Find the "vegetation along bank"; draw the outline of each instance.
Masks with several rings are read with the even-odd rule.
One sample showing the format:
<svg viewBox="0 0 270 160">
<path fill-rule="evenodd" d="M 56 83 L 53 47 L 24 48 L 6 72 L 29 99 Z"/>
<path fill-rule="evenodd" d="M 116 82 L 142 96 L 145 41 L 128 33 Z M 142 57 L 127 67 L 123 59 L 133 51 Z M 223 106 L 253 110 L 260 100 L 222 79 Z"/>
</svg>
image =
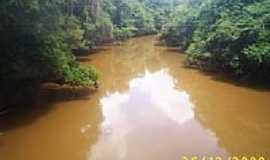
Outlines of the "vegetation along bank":
<svg viewBox="0 0 270 160">
<path fill-rule="evenodd" d="M 187 64 L 203 69 L 210 69 L 225 72 L 246 79 L 254 79 L 266 82 L 270 81 L 270 0 L 165 0 L 63 0 L 46 1 L 42 0 L 30 0 L 26 1 L 16 0 L 0 1 L 0 16 L 1 20 L 0 27 L 0 51 L 1 55 L 0 64 L 0 105 L 7 104 L 14 101 L 14 97 L 22 97 L 28 94 L 28 90 L 32 90 L 45 82 L 54 82 L 76 86 L 90 86 L 96 84 L 98 80 L 98 70 L 93 66 L 81 66 L 76 60 L 76 53 L 94 48 L 97 45 L 107 41 L 124 40 L 130 37 L 158 33 L 161 39 L 168 45 L 180 47 L 187 55 Z"/>
</svg>

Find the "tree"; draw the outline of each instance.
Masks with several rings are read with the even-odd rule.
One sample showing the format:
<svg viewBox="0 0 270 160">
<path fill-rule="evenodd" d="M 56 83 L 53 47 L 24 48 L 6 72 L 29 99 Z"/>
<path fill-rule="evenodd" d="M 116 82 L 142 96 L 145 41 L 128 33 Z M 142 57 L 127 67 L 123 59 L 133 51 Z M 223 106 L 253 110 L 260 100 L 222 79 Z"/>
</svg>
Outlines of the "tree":
<svg viewBox="0 0 270 160">
<path fill-rule="evenodd" d="M 221 70 L 242 77 L 253 79 L 260 79 L 266 81 L 270 79 L 269 69 L 270 46 L 269 39 L 270 25 L 269 27 L 270 1 L 268 0 L 230 0 L 226 1 L 220 0 L 205 0 L 198 3 L 189 1 L 180 5 L 180 11 L 174 13 L 171 19 L 172 22 L 167 24 L 164 29 L 162 37 L 168 44 L 172 43 L 185 49 L 187 54 L 189 64 L 206 68 Z M 186 4 L 190 7 L 190 12 L 184 10 Z"/>
<path fill-rule="evenodd" d="M 48 81 L 55 81 L 63 83 L 67 83 L 73 85 L 89 85 L 94 84 L 97 80 L 97 71 L 92 67 L 88 68 L 80 66 L 75 60 L 72 50 L 80 47 L 85 44 L 83 37 L 84 32 L 79 24 L 81 22 L 73 16 L 69 14 L 66 9 L 66 3 L 60 0 L 54 1 L 32 0 L 26 1 L 14 0 L 0 1 L 0 17 L 2 21 L 0 25 L 0 41 L 1 45 L 0 50 L 1 54 L 0 65 L 0 78 L 1 94 L 13 96 L 11 93 L 19 88 L 23 88 L 29 85 L 38 84 Z"/>
</svg>

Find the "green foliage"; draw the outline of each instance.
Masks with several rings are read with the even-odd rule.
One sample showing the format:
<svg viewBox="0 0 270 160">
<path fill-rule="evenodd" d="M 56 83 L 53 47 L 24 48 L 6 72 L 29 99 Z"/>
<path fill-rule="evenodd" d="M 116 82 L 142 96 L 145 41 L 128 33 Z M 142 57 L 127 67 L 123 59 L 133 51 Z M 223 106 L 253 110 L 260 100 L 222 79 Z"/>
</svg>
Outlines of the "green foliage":
<svg viewBox="0 0 270 160">
<path fill-rule="evenodd" d="M 66 33 L 67 43 L 70 45 L 71 49 L 75 49 L 74 50 L 82 48 L 87 48 L 87 42 L 88 42 L 85 38 L 84 40 L 84 35 L 85 31 L 83 30 L 81 24 L 80 26 L 80 22 L 76 17 L 72 16 L 69 16 L 71 17 L 67 17 L 65 26 L 66 30 L 65 29 Z"/>
<path fill-rule="evenodd" d="M 89 73 L 95 70 L 92 69 L 82 68 L 77 65 L 74 57 L 72 54 L 72 50 L 81 48 L 86 46 L 85 32 L 82 28 L 80 19 L 66 10 L 67 3 L 59 0 L 58 1 L 28 0 L 30 1 L 9 0 L 9 1 L 0 1 L 0 17 L 2 21 L 0 28 L 1 57 L 0 62 L 0 81 L 1 87 L 5 87 L 7 88 L 15 83 L 18 84 L 25 81 L 40 82 L 56 80 L 62 79 L 66 82 L 77 82 L 76 85 L 84 85 L 90 81 L 96 81 L 97 79 Z M 66 76 L 66 70 L 62 68 L 69 68 L 74 74 L 72 81 L 71 79 L 71 75 Z M 86 73 L 84 79 L 78 76 L 76 71 Z M 82 81 L 86 79 L 86 83 Z"/>
<path fill-rule="evenodd" d="M 25 1 L 17 0 L 0 1 L 0 16 L 1 20 L 0 27 L 0 43 L 2 46 L 0 48 L 1 57 L 0 62 L 0 81 L 1 87 L 4 86 L 8 87 L 15 83 L 18 84 L 26 81 L 38 83 L 46 81 L 60 81 L 74 85 L 80 85 L 93 84 L 97 79 L 97 75 L 96 70 L 92 68 L 82 67 L 78 65 L 73 54 L 73 50 L 90 49 L 100 43 L 114 39 L 121 40 L 134 36 L 155 33 L 165 22 L 168 13 L 172 10 L 175 0 L 165 2 L 161 0 L 106 0 L 102 1 L 94 0 L 56 0 L 52 1 L 36 0 L 29 0 Z"/>
<path fill-rule="evenodd" d="M 171 0 L 166 1 L 162 0 L 105 0 L 104 3 L 103 10 L 110 16 L 111 22 L 113 26 L 113 37 L 118 40 L 123 40 L 129 37 L 136 36 L 151 34 L 156 33 L 161 29 L 163 24 L 167 21 L 168 16 L 173 9 L 174 5 L 178 3 L 178 0 Z"/>
<path fill-rule="evenodd" d="M 85 86 L 94 85 L 98 79 L 98 75 L 99 75 L 97 71 L 94 67 L 88 67 L 80 66 L 72 67 L 68 65 L 64 66 L 63 67 L 63 77 L 65 77 L 65 83 L 66 83 L 77 86 L 80 85 Z"/>
<path fill-rule="evenodd" d="M 154 19 L 154 23 L 156 31 L 160 31 L 165 24 L 169 22 L 169 18 L 171 13 L 175 10 L 175 7 L 183 0 L 143 0 L 143 2 L 149 12 L 153 15 Z"/>
<path fill-rule="evenodd" d="M 269 53 L 270 41 L 269 37 L 270 35 L 270 0 L 231 0 L 227 1 L 219 0 L 205 0 L 198 3 L 189 3 L 190 1 L 185 2 L 179 6 L 180 10 L 175 12 L 175 16 L 172 17 L 172 24 L 167 24 L 164 29 L 162 37 L 166 42 L 175 44 L 185 49 L 187 53 L 189 63 L 197 65 L 201 67 L 209 67 L 219 69 L 228 72 L 233 73 L 238 76 L 268 80 L 270 79 L 269 68 L 270 70 L 270 51 Z M 189 8 L 190 12 L 187 11 L 183 8 Z M 187 5 L 190 7 L 185 7 Z"/>
<path fill-rule="evenodd" d="M 178 6 L 177 6 L 173 13 L 172 13 L 170 17 L 170 21 L 166 24 L 164 25 L 160 38 L 164 40 L 165 40 L 166 44 L 170 46 L 181 46 L 182 49 L 186 49 L 190 43 L 190 42 L 192 38 L 193 31 L 195 30 L 197 22 L 198 12 L 198 7 L 194 5 L 195 6 L 191 6 L 189 3 L 185 2 Z"/>
<path fill-rule="evenodd" d="M 130 37 L 134 36 L 134 30 L 137 30 L 133 27 L 129 26 L 130 27 L 115 27 L 113 31 L 114 36 L 116 40 L 124 40 Z"/>
<path fill-rule="evenodd" d="M 137 0 L 107 0 L 107 2 L 105 6 L 105 10 L 107 10 L 110 15 L 112 22 L 114 26 L 114 30 L 113 31 L 115 39 L 125 39 L 132 36 L 143 35 L 153 33 L 155 32 L 155 28 L 153 15 L 152 15 L 141 1 Z"/>
</svg>

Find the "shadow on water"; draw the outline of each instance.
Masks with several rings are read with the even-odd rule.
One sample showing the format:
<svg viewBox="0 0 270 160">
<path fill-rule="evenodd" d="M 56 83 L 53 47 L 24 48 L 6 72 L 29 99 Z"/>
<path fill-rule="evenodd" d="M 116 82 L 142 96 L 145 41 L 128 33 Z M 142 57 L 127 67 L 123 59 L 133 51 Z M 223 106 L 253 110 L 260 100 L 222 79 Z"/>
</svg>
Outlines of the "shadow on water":
<svg viewBox="0 0 270 160">
<path fill-rule="evenodd" d="M 43 115 L 49 112 L 52 108 L 54 104 L 61 102 L 80 100 L 86 100 L 90 98 L 94 93 L 95 95 L 95 91 L 94 89 L 84 88 L 80 88 L 62 87 L 53 85 L 51 86 L 47 86 L 40 88 L 37 97 L 33 102 L 29 102 L 26 104 L 21 104 L 21 106 L 16 106 L 16 108 L 10 112 L 4 115 L 0 116 L 0 132 L 4 133 L 15 128 L 19 128 L 23 126 L 28 125 L 32 123 Z M 23 97 L 27 99 L 27 96 Z"/>
<path fill-rule="evenodd" d="M 166 47 L 165 43 L 161 41 L 156 41 L 154 44 L 154 46 L 165 47 Z"/>
<path fill-rule="evenodd" d="M 209 77 L 211 77 L 212 80 L 220 82 L 225 83 L 231 84 L 235 86 L 248 88 L 251 89 L 262 92 L 269 92 L 270 90 L 270 85 L 268 82 L 268 81 L 256 79 L 256 77 L 252 79 L 250 79 L 246 77 L 242 77 L 242 78 L 238 76 L 238 77 L 233 75 L 229 73 L 224 72 L 220 72 L 214 69 L 200 69 L 197 67 L 188 65 L 184 58 L 182 64 L 179 60 L 179 67 L 186 69 L 195 70 L 196 70 Z M 176 53 L 184 55 L 186 54 L 182 51 L 181 52 L 181 48 L 173 47 L 166 47 L 165 49 L 166 53 L 170 52 L 172 53 Z"/>
<path fill-rule="evenodd" d="M 91 62 L 92 60 L 92 59 L 88 57 L 78 56 L 76 58 L 77 61 L 82 62 Z"/>
<path fill-rule="evenodd" d="M 265 92 L 269 92 L 270 90 L 270 85 L 268 82 L 268 81 L 257 79 L 256 78 L 251 79 L 247 77 L 241 77 L 233 75 L 227 72 L 220 72 L 215 69 L 202 69 L 204 68 L 199 69 L 198 67 L 188 65 L 186 61 L 184 60 L 183 59 L 183 63 L 179 62 L 181 68 L 196 70 L 207 76 L 211 77 L 212 80 L 220 82 L 225 83 L 231 84 L 235 86 L 248 88 L 251 89 L 258 91 Z M 184 55 L 186 54 L 179 48 L 173 47 L 168 47 L 164 50 L 167 52 L 178 53 Z"/>
<path fill-rule="evenodd" d="M 181 50 L 180 48 L 172 47 L 168 48 L 166 48 L 166 52 L 178 52 L 180 54 L 184 54 Z"/>
<path fill-rule="evenodd" d="M 107 50 L 108 49 L 107 47 L 109 46 L 103 46 L 101 47 L 102 46 L 88 50 L 82 50 L 74 51 L 75 57 L 76 55 L 76 60 L 79 62 L 91 62 L 92 60 L 93 59 L 89 58 L 89 55 L 98 54 L 101 52 L 103 52 Z"/>
<path fill-rule="evenodd" d="M 193 69 L 197 70 L 203 74 L 207 76 L 211 77 L 212 80 L 220 82 L 225 83 L 231 84 L 238 87 L 242 87 L 258 91 L 263 92 L 268 92 L 270 91 L 270 87 L 269 83 L 254 79 L 246 79 L 231 75 L 232 74 L 227 73 L 223 73 L 215 71 L 201 70 L 197 69 L 193 67 L 190 67 L 186 65 L 184 65 L 182 66 L 188 69 Z"/>
<path fill-rule="evenodd" d="M 101 47 L 93 48 L 89 50 L 90 49 L 83 49 L 74 51 L 74 54 L 77 56 L 88 56 L 94 54 L 95 54 L 106 51 L 108 46 L 103 46 Z"/>
<path fill-rule="evenodd" d="M 235 85 L 235 86 L 244 87 L 255 90 L 263 92 L 269 92 L 270 90 L 270 85 L 265 82 L 261 82 L 256 80 L 242 80 L 238 78 L 227 75 L 215 73 L 211 73 L 204 72 L 204 74 L 210 75 L 212 79 L 220 82 L 229 83 Z"/>
</svg>

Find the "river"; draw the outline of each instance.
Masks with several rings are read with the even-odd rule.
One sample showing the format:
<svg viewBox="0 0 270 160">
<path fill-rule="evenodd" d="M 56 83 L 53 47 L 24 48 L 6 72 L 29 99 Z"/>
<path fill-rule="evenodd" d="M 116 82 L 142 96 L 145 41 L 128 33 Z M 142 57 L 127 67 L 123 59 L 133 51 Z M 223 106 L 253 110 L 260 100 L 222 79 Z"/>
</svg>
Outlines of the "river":
<svg viewBox="0 0 270 160">
<path fill-rule="evenodd" d="M 7 160 L 181 160 L 183 155 L 190 156 L 218 156 L 225 157 L 237 155 L 270 157 L 270 90 L 248 85 L 241 85 L 216 74 L 205 73 L 184 67 L 184 55 L 174 48 L 167 48 L 159 45 L 154 36 L 145 36 L 147 37 L 133 38 L 119 45 L 109 45 L 97 48 L 95 52 L 88 55 L 81 56 L 77 59 L 84 65 L 94 65 L 101 71 L 100 85 L 99 89 L 88 96 L 76 96 L 70 95 L 68 90 L 54 88 L 48 97 L 41 96 L 35 107 L 26 113 L 2 118 L 0 122 L 0 132 L 4 132 L 0 137 L 0 160 Z"/>
</svg>

